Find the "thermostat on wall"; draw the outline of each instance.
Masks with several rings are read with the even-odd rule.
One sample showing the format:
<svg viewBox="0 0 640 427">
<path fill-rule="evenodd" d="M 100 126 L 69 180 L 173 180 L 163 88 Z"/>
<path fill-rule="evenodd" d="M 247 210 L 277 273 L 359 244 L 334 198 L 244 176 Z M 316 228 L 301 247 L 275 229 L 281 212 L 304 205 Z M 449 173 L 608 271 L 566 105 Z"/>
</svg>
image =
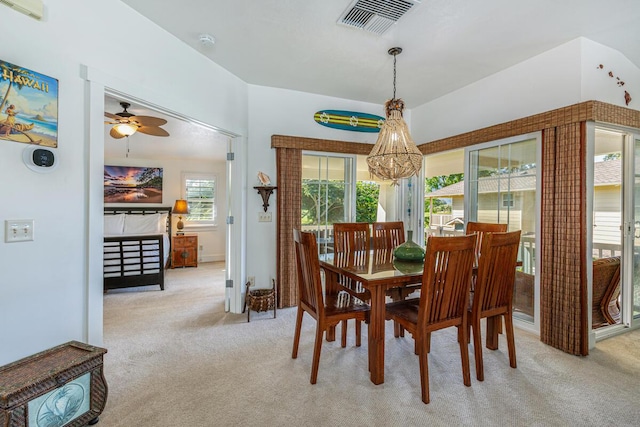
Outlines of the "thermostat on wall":
<svg viewBox="0 0 640 427">
<path fill-rule="evenodd" d="M 33 146 L 29 145 L 23 152 L 23 161 L 28 168 L 34 171 L 42 173 L 50 172 L 56 168 L 58 161 L 55 153 L 55 149 L 49 147 Z"/>
</svg>

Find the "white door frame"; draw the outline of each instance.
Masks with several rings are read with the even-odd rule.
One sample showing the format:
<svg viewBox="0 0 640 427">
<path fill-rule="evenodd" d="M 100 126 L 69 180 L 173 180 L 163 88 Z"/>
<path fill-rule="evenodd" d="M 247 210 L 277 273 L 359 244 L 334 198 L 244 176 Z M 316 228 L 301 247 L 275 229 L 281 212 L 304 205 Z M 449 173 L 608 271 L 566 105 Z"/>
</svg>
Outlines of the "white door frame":
<svg viewBox="0 0 640 427">
<path fill-rule="evenodd" d="M 102 252 L 103 226 L 104 121 L 104 102 L 105 94 L 122 95 L 134 101 L 172 116 L 194 122 L 226 135 L 239 143 L 234 145 L 238 167 L 232 169 L 232 173 L 233 189 L 232 205 L 230 211 L 234 213 L 237 226 L 236 237 L 228 252 L 232 255 L 226 262 L 231 272 L 233 283 L 233 289 L 229 294 L 228 308 L 235 313 L 241 312 L 241 279 L 244 275 L 246 250 L 246 225 L 243 213 L 246 206 L 246 179 L 244 175 L 246 160 L 246 139 L 234 133 L 204 122 L 200 122 L 144 100 L 158 100 L 160 94 L 142 86 L 107 74 L 95 68 L 82 65 L 82 77 L 88 82 L 86 111 L 88 119 L 88 129 L 86 137 L 85 154 L 88 165 L 85 188 L 88 204 L 87 208 L 86 241 L 87 254 L 85 270 L 86 287 L 86 329 L 84 333 L 87 342 L 98 346 L 103 345 L 103 281 L 102 272 L 103 256 Z"/>
</svg>

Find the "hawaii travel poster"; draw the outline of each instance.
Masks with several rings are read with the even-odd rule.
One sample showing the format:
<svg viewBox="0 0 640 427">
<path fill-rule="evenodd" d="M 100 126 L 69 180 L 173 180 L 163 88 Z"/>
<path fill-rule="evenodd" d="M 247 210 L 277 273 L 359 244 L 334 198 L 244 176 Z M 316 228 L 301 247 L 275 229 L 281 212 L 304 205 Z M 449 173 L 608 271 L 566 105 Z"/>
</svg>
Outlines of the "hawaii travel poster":
<svg viewBox="0 0 640 427">
<path fill-rule="evenodd" d="M 0 140 L 5 140 L 57 148 L 58 122 L 58 80 L 25 68 L 0 60 Z"/>
</svg>

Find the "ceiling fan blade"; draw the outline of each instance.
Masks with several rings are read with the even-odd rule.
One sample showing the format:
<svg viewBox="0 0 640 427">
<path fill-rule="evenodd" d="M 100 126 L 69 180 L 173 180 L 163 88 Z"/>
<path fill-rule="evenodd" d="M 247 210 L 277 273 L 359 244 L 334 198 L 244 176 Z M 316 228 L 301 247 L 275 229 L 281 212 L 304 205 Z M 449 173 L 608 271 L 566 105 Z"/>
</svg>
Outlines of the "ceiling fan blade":
<svg viewBox="0 0 640 427">
<path fill-rule="evenodd" d="M 159 127 L 151 126 L 141 126 L 139 127 L 138 128 L 138 132 L 154 136 L 165 137 L 170 135 L 167 131 Z"/>
<path fill-rule="evenodd" d="M 148 116 L 131 116 L 130 120 L 138 122 L 140 125 L 145 126 L 161 126 L 167 123 L 168 122 L 164 119 Z"/>
<path fill-rule="evenodd" d="M 120 117 L 114 114 L 107 112 L 104 113 L 105 116 L 115 120 L 118 120 Z"/>
<path fill-rule="evenodd" d="M 110 136 L 116 139 L 120 139 L 125 137 L 125 135 L 120 134 L 115 128 L 114 126 L 110 131 Z"/>
</svg>

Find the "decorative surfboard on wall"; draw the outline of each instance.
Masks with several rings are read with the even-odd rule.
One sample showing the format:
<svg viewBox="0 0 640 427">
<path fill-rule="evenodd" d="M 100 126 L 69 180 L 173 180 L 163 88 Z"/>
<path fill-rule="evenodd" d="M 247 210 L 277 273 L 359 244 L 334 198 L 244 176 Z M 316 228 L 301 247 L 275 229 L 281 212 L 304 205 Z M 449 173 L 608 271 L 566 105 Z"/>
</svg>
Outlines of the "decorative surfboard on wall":
<svg viewBox="0 0 640 427">
<path fill-rule="evenodd" d="M 365 113 L 340 110 L 322 110 L 314 113 L 314 120 L 319 124 L 331 128 L 351 131 L 364 132 L 379 132 L 381 127 L 385 120 L 385 118 L 377 115 Z"/>
</svg>

